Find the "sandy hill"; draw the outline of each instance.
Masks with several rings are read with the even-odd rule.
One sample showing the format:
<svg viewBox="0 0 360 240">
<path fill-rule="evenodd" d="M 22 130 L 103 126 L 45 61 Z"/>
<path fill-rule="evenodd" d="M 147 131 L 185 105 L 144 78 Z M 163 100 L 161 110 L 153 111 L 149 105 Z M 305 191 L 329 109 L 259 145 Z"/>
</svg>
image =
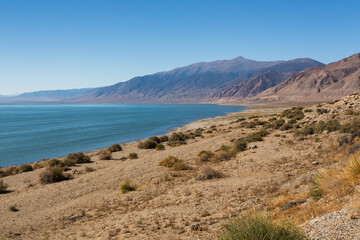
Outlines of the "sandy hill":
<svg viewBox="0 0 360 240">
<path fill-rule="evenodd" d="M 358 53 L 334 63 L 329 64 L 325 66 L 318 66 L 304 70 L 295 74 L 285 81 L 276 86 L 265 91 L 257 96 L 261 100 L 286 100 L 290 101 L 295 100 L 309 101 L 318 100 L 325 100 L 336 99 L 360 91 L 360 54 Z"/>
</svg>

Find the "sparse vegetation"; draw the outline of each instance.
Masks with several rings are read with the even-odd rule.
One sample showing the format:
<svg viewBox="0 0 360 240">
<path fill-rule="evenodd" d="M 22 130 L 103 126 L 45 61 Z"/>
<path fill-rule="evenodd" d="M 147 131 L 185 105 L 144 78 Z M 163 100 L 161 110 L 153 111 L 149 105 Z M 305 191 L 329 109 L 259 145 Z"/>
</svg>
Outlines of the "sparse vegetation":
<svg viewBox="0 0 360 240">
<path fill-rule="evenodd" d="M 211 168 L 212 167 L 206 166 L 202 166 L 199 170 L 197 175 L 195 179 L 201 181 L 213 179 L 221 178 L 225 175 L 220 172 Z"/>
<path fill-rule="evenodd" d="M 107 148 L 107 150 L 111 152 L 115 152 L 122 151 L 122 147 L 118 144 L 113 144 L 113 145 Z"/>
<path fill-rule="evenodd" d="M 301 230 L 288 222 L 277 223 L 272 221 L 267 215 L 260 213 L 254 213 L 249 215 L 243 216 L 235 220 L 230 221 L 229 223 L 225 225 L 219 236 L 219 240 L 284 240 L 302 240 L 306 239 L 304 234 L 301 231 Z"/>
<path fill-rule="evenodd" d="M 5 183 L 4 182 L 1 178 L 0 180 L 0 193 L 5 192 L 8 187 L 9 186 Z"/>
<path fill-rule="evenodd" d="M 134 153 L 130 153 L 129 156 L 130 159 L 137 159 L 138 158 L 138 154 L 133 152 Z"/>
<path fill-rule="evenodd" d="M 166 158 L 162 160 L 159 162 L 159 166 L 163 166 L 169 168 L 170 168 L 177 171 L 180 170 L 187 170 L 191 168 L 187 165 L 187 163 L 177 157 L 171 155 Z"/>
<path fill-rule="evenodd" d="M 107 150 L 102 150 L 99 154 L 99 159 L 102 160 L 110 160 L 112 159 L 112 155 L 111 151 Z"/>
<path fill-rule="evenodd" d="M 34 170 L 32 166 L 29 164 L 23 164 L 19 166 L 19 169 L 20 173 L 25 172 L 33 171 Z"/>
<path fill-rule="evenodd" d="M 91 172 L 95 171 L 95 169 L 91 167 L 87 166 L 86 168 L 85 166 L 85 172 Z"/>
<path fill-rule="evenodd" d="M 165 146 L 164 145 L 159 143 L 159 144 L 156 145 L 155 149 L 158 150 L 165 150 Z"/>
<path fill-rule="evenodd" d="M 125 194 L 131 191 L 136 191 L 138 187 L 137 186 L 135 183 L 127 180 L 123 182 L 120 185 L 120 189 L 121 193 Z"/>
<path fill-rule="evenodd" d="M 90 163 L 91 161 L 90 162 L 90 157 L 86 155 L 82 152 L 78 152 L 80 153 L 71 153 L 67 155 L 66 160 L 71 161 L 76 163 L 74 164 Z"/>
<path fill-rule="evenodd" d="M 48 184 L 62 181 L 67 180 L 71 178 L 71 175 L 69 174 L 64 174 L 63 172 L 63 168 L 57 166 L 53 167 L 50 167 L 48 168 L 38 176 L 40 176 L 40 182 L 44 184 Z"/>
<path fill-rule="evenodd" d="M 211 151 L 208 151 L 204 150 L 200 152 L 199 152 L 197 156 L 198 160 L 198 162 L 207 162 L 211 161 L 215 154 Z"/>
<path fill-rule="evenodd" d="M 157 142 L 150 140 L 146 140 L 144 141 L 140 141 L 138 144 L 138 148 L 141 149 L 155 149 L 157 144 Z"/>
<path fill-rule="evenodd" d="M 240 139 L 236 139 L 234 142 L 235 147 L 234 147 L 236 151 L 245 151 L 247 148 L 247 142 L 245 138 L 238 138 Z"/>
</svg>

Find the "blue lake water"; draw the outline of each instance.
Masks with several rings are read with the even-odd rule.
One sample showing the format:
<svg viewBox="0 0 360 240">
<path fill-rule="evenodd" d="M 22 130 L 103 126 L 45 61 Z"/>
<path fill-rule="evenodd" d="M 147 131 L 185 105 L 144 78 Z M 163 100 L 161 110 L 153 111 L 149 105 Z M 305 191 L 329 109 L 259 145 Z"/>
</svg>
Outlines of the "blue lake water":
<svg viewBox="0 0 360 240">
<path fill-rule="evenodd" d="M 0 105 L 0 166 L 16 165 L 38 161 L 42 158 L 62 157 L 72 152 L 87 151 L 105 147 L 117 143 L 123 143 L 162 134 L 174 128 L 199 119 L 223 115 L 232 112 L 242 111 L 246 107 L 234 106 L 224 106 L 208 104 L 23 104 L 10 104 L 8 105 Z"/>
</svg>

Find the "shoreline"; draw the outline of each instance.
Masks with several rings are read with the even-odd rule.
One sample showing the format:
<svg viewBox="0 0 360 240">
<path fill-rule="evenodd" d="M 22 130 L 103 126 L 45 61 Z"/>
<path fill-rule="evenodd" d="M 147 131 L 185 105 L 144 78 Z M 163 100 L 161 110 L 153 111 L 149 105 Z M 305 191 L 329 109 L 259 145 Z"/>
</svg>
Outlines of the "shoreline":
<svg viewBox="0 0 360 240">
<path fill-rule="evenodd" d="M 209 124 L 220 120 L 236 118 L 236 117 L 248 114 L 251 114 L 247 112 L 252 107 L 244 105 L 238 105 L 232 104 L 226 106 L 245 107 L 244 111 L 240 112 L 234 112 L 226 113 L 225 115 L 221 115 L 208 118 L 204 118 L 196 120 L 186 124 L 176 127 L 174 127 L 161 134 L 156 135 L 154 136 L 168 135 L 174 132 L 179 131 L 184 131 L 192 129 L 200 128 L 201 126 L 205 126 L 207 122 Z M 4 166 L 0 166 L 3 169 L 13 167 L 18 167 L 27 164 L 31 165 L 41 163 L 45 160 L 56 159 L 62 160 L 66 158 L 67 154 L 71 153 L 67 153 L 66 155 L 62 156 L 58 156 L 49 158 L 42 158 L 41 160 L 35 161 L 19 164 Z M 100 148 L 90 149 L 91 150 L 78 151 L 90 155 L 99 153 L 99 152 L 107 149 L 111 145 Z M 147 137 L 121 143 L 120 145 L 126 145 L 139 142 L 145 140 L 155 135 L 152 135 Z M 195 128 L 194 126 L 198 126 L 200 121 L 203 124 L 200 126 Z M 223 104 L 210 103 L 211 104 L 220 106 Z M 195 104 L 209 104 L 209 103 L 194 103 Z M 190 127 L 188 126 L 193 126 L 188 129 L 184 130 L 184 128 Z M 115 144 L 117 143 L 112 143 Z"/>
</svg>

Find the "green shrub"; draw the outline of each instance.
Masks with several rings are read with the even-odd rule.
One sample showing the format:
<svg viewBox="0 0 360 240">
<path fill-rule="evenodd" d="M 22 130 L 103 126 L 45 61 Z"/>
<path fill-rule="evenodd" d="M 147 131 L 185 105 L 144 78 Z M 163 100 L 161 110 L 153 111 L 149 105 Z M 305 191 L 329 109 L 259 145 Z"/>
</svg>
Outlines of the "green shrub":
<svg viewBox="0 0 360 240">
<path fill-rule="evenodd" d="M 140 141 L 138 144 L 138 148 L 141 149 L 155 149 L 157 144 L 155 141 L 150 140 L 146 140 L 144 141 Z"/>
<path fill-rule="evenodd" d="M 19 169 L 20 173 L 25 172 L 33 171 L 34 170 L 32 166 L 29 164 L 23 164 L 19 166 Z"/>
<path fill-rule="evenodd" d="M 47 160 L 45 165 L 48 167 L 58 167 L 62 168 L 66 166 L 65 165 L 63 161 L 56 159 L 51 159 Z"/>
<path fill-rule="evenodd" d="M 246 139 L 242 137 L 243 138 L 236 139 L 234 142 L 235 147 L 234 145 L 234 147 L 236 151 L 245 151 L 247 148 L 247 143 Z"/>
<path fill-rule="evenodd" d="M 339 130 L 341 127 L 340 123 L 336 120 L 331 119 L 326 122 L 322 121 L 319 122 L 316 127 L 316 131 L 317 133 L 321 133 L 326 130 L 330 132 Z"/>
<path fill-rule="evenodd" d="M 211 161 L 215 154 L 211 151 L 208 151 L 204 150 L 200 152 L 199 152 L 197 156 L 199 162 L 207 162 Z"/>
<path fill-rule="evenodd" d="M 138 158 L 138 154 L 136 153 L 130 153 L 129 156 L 130 159 L 137 159 Z"/>
<path fill-rule="evenodd" d="M 241 217 L 226 224 L 223 229 L 219 235 L 219 240 L 303 240 L 307 238 L 305 236 L 300 229 L 293 225 L 287 222 L 279 223 L 273 222 L 267 215 L 259 213 L 254 213 L 249 215 Z"/>
<path fill-rule="evenodd" d="M 127 193 L 131 191 L 136 191 L 138 187 L 137 186 L 136 184 L 130 181 L 126 181 L 128 180 L 125 181 L 120 184 L 120 190 L 123 194 Z"/>
<path fill-rule="evenodd" d="M 9 186 L 5 183 L 4 182 L 1 178 L 0 180 L 0 193 L 5 192 L 8 187 Z"/>
<path fill-rule="evenodd" d="M 157 150 L 165 150 L 165 146 L 162 144 L 157 144 L 155 148 Z"/>
<path fill-rule="evenodd" d="M 113 145 L 107 148 L 107 150 L 111 152 L 115 152 L 122 151 L 122 147 L 118 144 L 113 144 Z"/>
<path fill-rule="evenodd" d="M 268 128 L 279 129 L 284 123 L 285 125 L 285 120 L 281 119 L 277 120 L 271 122 L 266 125 Z"/>
<path fill-rule="evenodd" d="M 158 143 L 162 142 L 161 141 L 160 138 L 156 136 L 153 136 L 148 139 L 148 140 Z"/>
<path fill-rule="evenodd" d="M 172 134 L 169 139 L 171 141 L 184 141 L 188 138 L 187 137 L 184 133 L 180 132 L 176 132 L 172 133 Z"/>
<path fill-rule="evenodd" d="M 107 150 L 102 150 L 99 155 L 99 159 L 102 160 L 110 160 L 112 159 L 112 155 L 111 151 Z"/>
<path fill-rule="evenodd" d="M 253 132 L 255 133 L 251 133 L 246 136 L 246 141 L 250 143 L 251 142 L 262 141 L 263 139 L 261 135 L 261 133 L 257 132 Z"/>
<path fill-rule="evenodd" d="M 59 167 L 55 166 L 57 167 L 52 167 L 48 168 L 43 172 L 40 175 L 39 174 L 41 183 L 46 184 L 48 184 L 70 179 L 70 175 L 68 174 L 64 174 L 63 172 L 63 168 Z"/>
<path fill-rule="evenodd" d="M 77 164 L 86 163 L 90 163 L 91 161 L 90 162 L 90 157 L 86 155 L 82 152 L 78 152 L 80 153 L 71 153 L 67 155 L 66 159 L 70 161 L 74 161 Z"/>
<path fill-rule="evenodd" d="M 169 137 L 165 135 L 159 137 L 160 142 L 165 142 L 169 141 Z"/>
<path fill-rule="evenodd" d="M 284 111 L 280 114 L 281 117 L 285 117 L 289 119 L 299 120 L 303 118 L 304 118 L 305 114 L 304 116 L 303 110 L 302 112 L 303 107 L 293 107 L 292 109 L 288 109 Z"/>
</svg>

